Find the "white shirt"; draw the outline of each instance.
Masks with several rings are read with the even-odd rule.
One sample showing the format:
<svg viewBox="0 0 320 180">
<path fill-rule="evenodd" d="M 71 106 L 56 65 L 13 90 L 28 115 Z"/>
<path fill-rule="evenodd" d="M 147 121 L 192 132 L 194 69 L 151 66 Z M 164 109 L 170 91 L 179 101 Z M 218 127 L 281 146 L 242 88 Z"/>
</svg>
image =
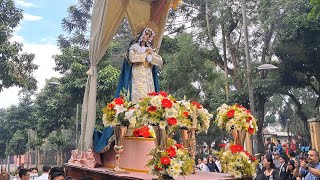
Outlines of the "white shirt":
<svg viewBox="0 0 320 180">
<path fill-rule="evenodd" d="M 207 165 L 203 164 L 202 162 L 200 165 L 200 169 L 201 171 L 210 172 L 210 171 Z"/>
<path fill-rule="evenodd" d="M 35 180 L 48 180 L 48 173 L 44 173 Z"/>
</svg>

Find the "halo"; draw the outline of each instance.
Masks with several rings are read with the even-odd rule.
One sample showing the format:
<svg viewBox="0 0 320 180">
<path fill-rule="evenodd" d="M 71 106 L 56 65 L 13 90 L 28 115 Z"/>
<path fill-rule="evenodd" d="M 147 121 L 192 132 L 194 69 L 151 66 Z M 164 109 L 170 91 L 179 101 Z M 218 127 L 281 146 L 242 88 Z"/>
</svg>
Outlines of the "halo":
<svg viewBox="0 0 320 180">
<path fill-rule="evenodd" d="M 153 40 L 154 42 L 157 38 L 158 40 L 159 34 L 159 28 L 158 24 L 152 21 L 148 20 L 144 20 L 139 24 L 138 24 L 135 26 L 136 32 L 132 32 L 135 34 L 132 34 L 136 37 L 144 28 L 150 28 L 154 31 L 155 35 L 154 39 Z"/>
</svg>

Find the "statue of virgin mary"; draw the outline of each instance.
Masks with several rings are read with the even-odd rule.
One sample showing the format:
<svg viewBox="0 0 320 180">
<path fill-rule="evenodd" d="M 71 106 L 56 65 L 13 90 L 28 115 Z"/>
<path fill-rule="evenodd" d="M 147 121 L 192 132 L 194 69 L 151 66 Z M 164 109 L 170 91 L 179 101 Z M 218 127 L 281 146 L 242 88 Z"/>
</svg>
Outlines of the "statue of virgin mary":
<svg viewBox="0 0 320 180">
<path fill-rule="evenodd" d="M 155 51 L 152 47 L 152 40 L 154 39 L 155 33 L 151 28 L 144 28 L 138 35 L 130 44 L 127 52 L 127 56 L 124 60 L 121 70 L 121 72 L 116 92 L 116 97 L 120 96 L 121 91 L 125 90 L 129 94 L 127 94 L 132 102 L 133 103 L 137 103 L 140 98 L 146 97 L 148 93 L 153 92 L 159 92 L 158 73 L 158 68 L 161 68 L 163 64 L 162 58 Z"/>
</svg>

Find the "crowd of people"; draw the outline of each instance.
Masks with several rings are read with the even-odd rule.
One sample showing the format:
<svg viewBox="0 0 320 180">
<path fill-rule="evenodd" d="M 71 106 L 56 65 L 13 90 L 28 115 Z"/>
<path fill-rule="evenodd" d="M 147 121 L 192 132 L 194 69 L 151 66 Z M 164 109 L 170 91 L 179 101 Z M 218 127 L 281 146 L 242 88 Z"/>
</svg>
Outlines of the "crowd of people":
<svg viewBox="0 0 320 180">
<path fill-rule="evenodd" d="M 70 176 L 65 177 L 65 173 L 63 168 L 61 167 L 54 167 L 52 168 L 48 165 L 44 165 L 42 168 L 42 174 L 39 174 L 38 168 L 34 167 L 29 169 L 24 167 L 22 164 L 21 166 L 19 166 L 15 172 L 15 176 L 13 180 L 76 180 L 78 179 Z M 10 174 L 7 172 L 5 167 L 1 167 L 1 171 L 0 180 L 10 180 Z M 89 176 L 85 176 L 85 177 L 80 178 L 80 180 L 93 180 L 93 178 Z"/>
<path fill-rule="evenodd" d="M 201 159 L 200 157 L 197 161 L 197 165 L 196 166 L 198 170 L 208 172 L 222 172 L 221 165 L 219 160 L 218 157 L 213 157 L 212 155 L 208 155 L 208 156 Z"/>
<path fill-rule="evenodd" d="M 278 139 L 274 144 L 269 137 L 266 143 L 266 154 L 261 158 L 261 162 L 257 170 L 257 180 L 316 180 L 320 180 L 320 159 L 319 152 L 313 149 L 309 149 L 309 147 L 303 139 L 299 134 L 297 143 L 292 139 L 290 145 L 287 140 L 283 145 Z"/>
</svg>

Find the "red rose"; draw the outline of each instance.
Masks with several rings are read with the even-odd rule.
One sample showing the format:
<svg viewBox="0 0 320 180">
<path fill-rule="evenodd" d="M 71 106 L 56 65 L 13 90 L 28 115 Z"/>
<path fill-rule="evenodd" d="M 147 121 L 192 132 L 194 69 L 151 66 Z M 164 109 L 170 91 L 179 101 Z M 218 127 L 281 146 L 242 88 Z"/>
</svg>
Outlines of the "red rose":
<svg viewBox="0 0 320 180">
<path fill-rule="evenodd" d="M 188 117 L 189 115 L 189 114 L 186 110 L 184 113 L 183 111 L 183 116 Z"/>
<path fill-rule="evenodd" d="M 178 149 L 182 149 L 183 147 L 183 145 L 181 144 L 175 144 L 175 145 Z"/>
<path fill-rule="evenodd" d="M 114 102 L 115 102 L 116 105 L 120 105 L 124 104 L 124 100 L 121 98 L 115 98 Z"/>
<path fill-rule="evenodd" d="M 248 133 L 251 134 L 255 133 L 254 132 L 254 128 L 249 127 L 248 129 Z"/>
<path fill-rule="evenodd" d="M 235 113 L 235 110 L 233 108 L 231 111 L 230 109 L 227 113 L 227 117 L 229 118 L 233 118 Z"/>
<path fill-rule="evenodd" d="M 162 171 L 163 169 L 157 166 L 154 166 L 155 170 L 158 171 Z"/>
<path fill-rule="evenodd" d="M 246 108 L 241 105 L 237 104 L 236 106 L 239 108 Z"/>
<path fill-rule="evenodd" d="M 199 109 L 203 108 L 202 107 L 198 102 L 194 101 L 193 100 L 192 105 L 193 105 L 197 107 Z"/>
<path fill-rule="evenodd" d="M 231 152 L 232 150 L 232 153 L 235 153 L 240 152 L 244 150 L 243 146 L 237 144 L 235 145 L 231 145 L 230 148 Z"/>
<path fill-rule="evenodd" d="M 140 135 L 140 130 L 139 129 L 135 129 L 133 132 L 134 137 L 139 137 Z"/>
<path fill-rule="evenodd" d="M 246 113 L 250 114 L 252 112 L 250 110 L 246 110 Z"/>
<path fill-rule="evenodd" d="M 226 144 L 224 143 L 222 143 L 218 145 L 218 147 L 225 148 Z"/>
<path fill-rule="evenodd" d="M 164 97 L 167 97 L 168 95 L 166 92 L 162 91 L 160 91 L 159 94 Z"/>
<path fill-rule="evenodd" d="M 142 126 L 140 129 L 143 131 L 149 131 L 150 130 L 148 126 Z"/>
<path fill-rule="evenodd" d="M 252 118 L 253 117 L 249 116 L 246 121 L 247 123 L 251 122 Z"/>
<path fill-rule="evenodd" d="M 167 148 L 167 150 L 166 150 L 169 156 L 171 157 L 175 157 L 176 155 L 176 149 L 175 148 L 171 146 L 172 147 Z"/>
<path fill-rule="evenodd" d="M 169 125 L 176 125 L 177 123 L 177 119 L 173 117 L 169 117 L 171 118 L 167 118 L 167 121 Z"/>
<path fill-rule="evenodd" d="M 148 112 L 155 112 L 157 109 L 157 107 L 155 106 L 149 106 L 147 109 Z"/>
<path fill-rule="evenodd" d="M 109 103 L 108 106 L 108 108 L 113 109 L 114 108 L 114 104 L 113 103 Z"/>
<path fill-rule="evenodd" d="M 147 96 L 155 96 L 159 94 L 156 92 L 151 92 L 147 94 L 149 95 Z"/>
<path fill-rule="evenodd" d="M 244 150 L 243 152 L 249 157 L 251 158 L 251 154 L 248 152 Z"/>
<path fill-rule="evenodd" d="M 150 137 L 150 133 L 147 129 L 147 131 L 143 131 L 142 137 L 143 136 L 145 138 L 149 138 Z"/>
<path fill-rule="evenodd" d="M 162 100 L 161 103 L 162 101 L 162 106 L 166 108 L 171 108 L 173 104 L 171 100 L 165 98 L 165 99 Z"/>
<path fill-rule="evenodd" d="M 170 163 L 170 158 L 167 156 L 160 158 L 161 163 L 164 165 L 169 165 Z"/>
<path fill-rule="evenodd" d="M 257 160 L 255 156 L 252 156 L 251 159 L 252 161 L 256 161 Z"/>
</svg>

